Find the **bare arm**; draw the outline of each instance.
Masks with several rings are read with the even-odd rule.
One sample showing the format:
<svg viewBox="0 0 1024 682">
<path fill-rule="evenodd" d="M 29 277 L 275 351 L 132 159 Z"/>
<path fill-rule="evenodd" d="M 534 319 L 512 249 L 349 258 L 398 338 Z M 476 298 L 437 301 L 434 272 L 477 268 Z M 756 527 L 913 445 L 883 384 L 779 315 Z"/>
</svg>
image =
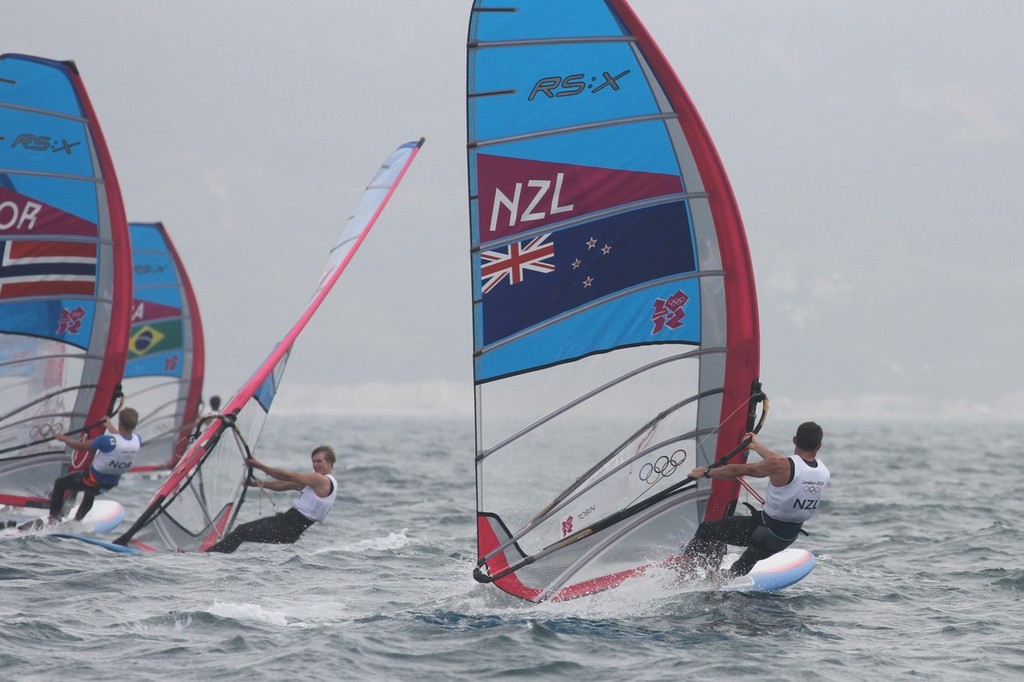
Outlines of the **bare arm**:
<svg viewBox="0 0 1024 682">
<path fill-rule="evenodd" d="M 251 478 L 246 482 L 250 486 L 258 486 L 270 491 L 279 491 L 298 490 L 305 486 L 299 484 L 286 481 L 274 480 L 259 480 Z"/>
<path fill-rule="evenodd" d="M 92 441 L 88 440 L 84 441 L 74 439 L 62 433 L 58 433 L 53 436 L 54 439 L 68 446 L 75 450 L 82 451 L 93 450 Z"/>
<path fill-rule="evenodd" d="M 754 463 L 746 463 L 728 464 L 712 468 L 696 468 L 690 473 L 690 477 L 694 479 L 705 477 L 712 479 L 729 480 L 744 477 L 764 478 L 768 477 L 773 485 L 780 487 L 786 485 L 790 479 L 790 464 L 787 458 L 767 448 L 754 433 L 749 433 L 744 436 L 750 439 L 749 449 L 755 452 L 762 457 L 762 461 Z"/>
<path fill-rule="evenodd" d="M 331 490 L 331 481 L 326 475 L 310 472 L 299 472 L 277 468 L 266 465 L 251 456 L 247 461 L 253 468 L 264 472 L 281 483 L 290 483 L 290 487 L 282 487 L 281 490 L 300 489 L 309 485 L 319 497 L 325 497 L 329 495 Z M 273 490 L 279 488 L 269 488 Z"/>
<path fill-rule="evenodd" d="M 755 452 L 764 460 L 776 458 L 786 460 L 786 457 L 767 448 L 760 440 L 756 433 L 746 433 L 744 439 L 750 439 L 749 449 Z"/>
</svg>

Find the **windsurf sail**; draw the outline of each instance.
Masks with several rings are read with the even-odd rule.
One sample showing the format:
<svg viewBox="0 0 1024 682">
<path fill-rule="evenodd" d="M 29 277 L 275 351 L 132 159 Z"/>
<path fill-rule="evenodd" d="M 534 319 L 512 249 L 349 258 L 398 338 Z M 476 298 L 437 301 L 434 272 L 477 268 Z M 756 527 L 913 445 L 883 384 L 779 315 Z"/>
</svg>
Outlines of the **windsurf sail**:
<svg viewBox="0 0 1024 682">
<path fill-rule="evenodd" d="M 50 438 L 56 430 L 90 439 L 103 431 L 102 421 L 112 407 L 125 366 L 131 301 L 130 242 L 123 204 L 113 164 L 95 113 L 75 64 L 9 53 L 0 57 L 0 503 L 22 507 L 46 507 L 54 479 L 71 470 L 83 469 L 89 462 L 89 453 L 75 453 Z"/>
<path fill-rule="evenodd" d="M 401 145 L 388 157 L 365 190 L 332 250 L 316 288 L 301 316 L 256 371 L 223 407 L 219 415 L 211 416 L 195 441 L 186 451 L 137 521 L 114 543 L 149 551 L 204 551 L 229 532 L 245 500 L 246 482 L 252 472 L 245 459 L 253 452 L 282 377 L 286 362 L 297 337 L 316 311 L 354 255 L 395 190 L 423 143 L 421 139 Z"/>
<path fill-rule="evenodd" d="M 688 471 L 731 455 L 753 424 L 759 394 L 759 335 L 754 277 L 740 213 L 719 156 L 689 96 L 647 30 L 624 0 L 475 0 L 468 35 L 467 110 L 476 431 L 478 564 L 474 577 L 530 601 L 566 599 L 614 587 L 644 567 L 676 556 L 702 519 L 730 514 L 739 493 L 736 481 L 686 481 Z"/>
<path fill-rule="evenodd" d="M 200 412 L 204 365 L 204 345 L 202 327 L 197 301 L 185 268 L 163 223 L 130 223 L 134 296 L 127 360 L 122 387 L 126 402 L 138 411 L 140 418 L 136 431 L 142 438 L 143 446 L 135 459 L 131 472 L 171 469 L 186 448 Z"/>
</svg>

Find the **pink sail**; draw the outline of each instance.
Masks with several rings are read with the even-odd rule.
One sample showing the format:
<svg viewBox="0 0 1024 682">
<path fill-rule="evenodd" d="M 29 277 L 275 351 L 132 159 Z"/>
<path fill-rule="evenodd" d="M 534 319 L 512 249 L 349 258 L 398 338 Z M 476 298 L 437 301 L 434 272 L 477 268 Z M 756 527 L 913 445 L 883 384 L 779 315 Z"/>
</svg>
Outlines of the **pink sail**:
<svg viewBox="0 0 1024 682">
<path fill-rule="evenodd" d="M 420 140 L 402 145 L 388 157 L 367 187 L 333 248 L 315 289 L 302 314 L 255 372 L 222 408 L 221 413 L 206 420 L 197 439 L 188 449 L 155 494 L 147 508 L 126 532 L 115 540 L 115 544 L 143 551 L 204 551 L 230 531 L 245 500 L 246 481 L 251 472 L 245 460 L 254 451 L 283 374 L 287 360 L 296 340 L 353 257 L 388 202 L 424 142 Z"/>
</svg>

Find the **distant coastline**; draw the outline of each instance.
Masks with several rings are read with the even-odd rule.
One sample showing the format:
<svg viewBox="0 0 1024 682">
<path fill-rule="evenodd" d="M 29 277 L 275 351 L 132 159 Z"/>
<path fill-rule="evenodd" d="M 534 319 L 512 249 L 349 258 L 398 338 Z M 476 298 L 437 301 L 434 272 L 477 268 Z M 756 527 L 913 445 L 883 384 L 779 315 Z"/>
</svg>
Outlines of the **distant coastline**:
<svg viewBox="0 0 1024 682">
<path fill-rule="evenodd" d="M 274 414 L 322 414 L 411 415 L 454 417 L 473 417 L 473 388 L 471 383 L 448 380 L 397 383 L 377 382 L 333 386 L 289 383 L 286 378 L 274 403 Z M 931 421 L 937 423 L 1024 423 L 1024 412 L 1018 408 L 1024 401 L 1024 395 L 1008 396 L 984 403 L 956 399 L 951 396 L 937 396 L 932 402 L 905 395 L 868 394 L 846 398 L 794 399 L 770 394 L 773 417 L 769 421 L 810 419 L 823 420 L 890 421 Z"/>
</svg>

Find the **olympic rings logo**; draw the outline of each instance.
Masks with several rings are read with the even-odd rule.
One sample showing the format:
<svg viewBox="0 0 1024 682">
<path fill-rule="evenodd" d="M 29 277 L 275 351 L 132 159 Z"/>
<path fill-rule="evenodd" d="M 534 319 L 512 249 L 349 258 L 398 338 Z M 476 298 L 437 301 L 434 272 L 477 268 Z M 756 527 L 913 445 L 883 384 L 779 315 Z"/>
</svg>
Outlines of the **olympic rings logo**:
<svg viewBox="0 0 1024 682">
<path fill-rule="evenodd" d="M 30 438 L 34 440 L 47 439 L 52 439 L 55 435 L 63 433 L 64 426 L 60 423 L 45 423 L 43 424 L 37 424 L 30 429 Z"/>
<path fill-rule="evenodd" d="M 639 479 L 652 486 L 663 478 L 666 478 L 674 474 L 678 467 L 685 462 L 687 455 L 686 450 L 680 449 L 673 452 L 671 456 L 662 455 L 656 459 L 654 463 L 645 463 L 640 469 L 639 474 Z M 682 456 L 677 459 L 677 454 Z"/>
<path fill-rule="evenodd" d="M 803 488 L 803 492 L 810 494 L 819 495 L 821 491 L 821 487 L 817 486 L 809 485 L 805 485 Z"/>
</svg>

